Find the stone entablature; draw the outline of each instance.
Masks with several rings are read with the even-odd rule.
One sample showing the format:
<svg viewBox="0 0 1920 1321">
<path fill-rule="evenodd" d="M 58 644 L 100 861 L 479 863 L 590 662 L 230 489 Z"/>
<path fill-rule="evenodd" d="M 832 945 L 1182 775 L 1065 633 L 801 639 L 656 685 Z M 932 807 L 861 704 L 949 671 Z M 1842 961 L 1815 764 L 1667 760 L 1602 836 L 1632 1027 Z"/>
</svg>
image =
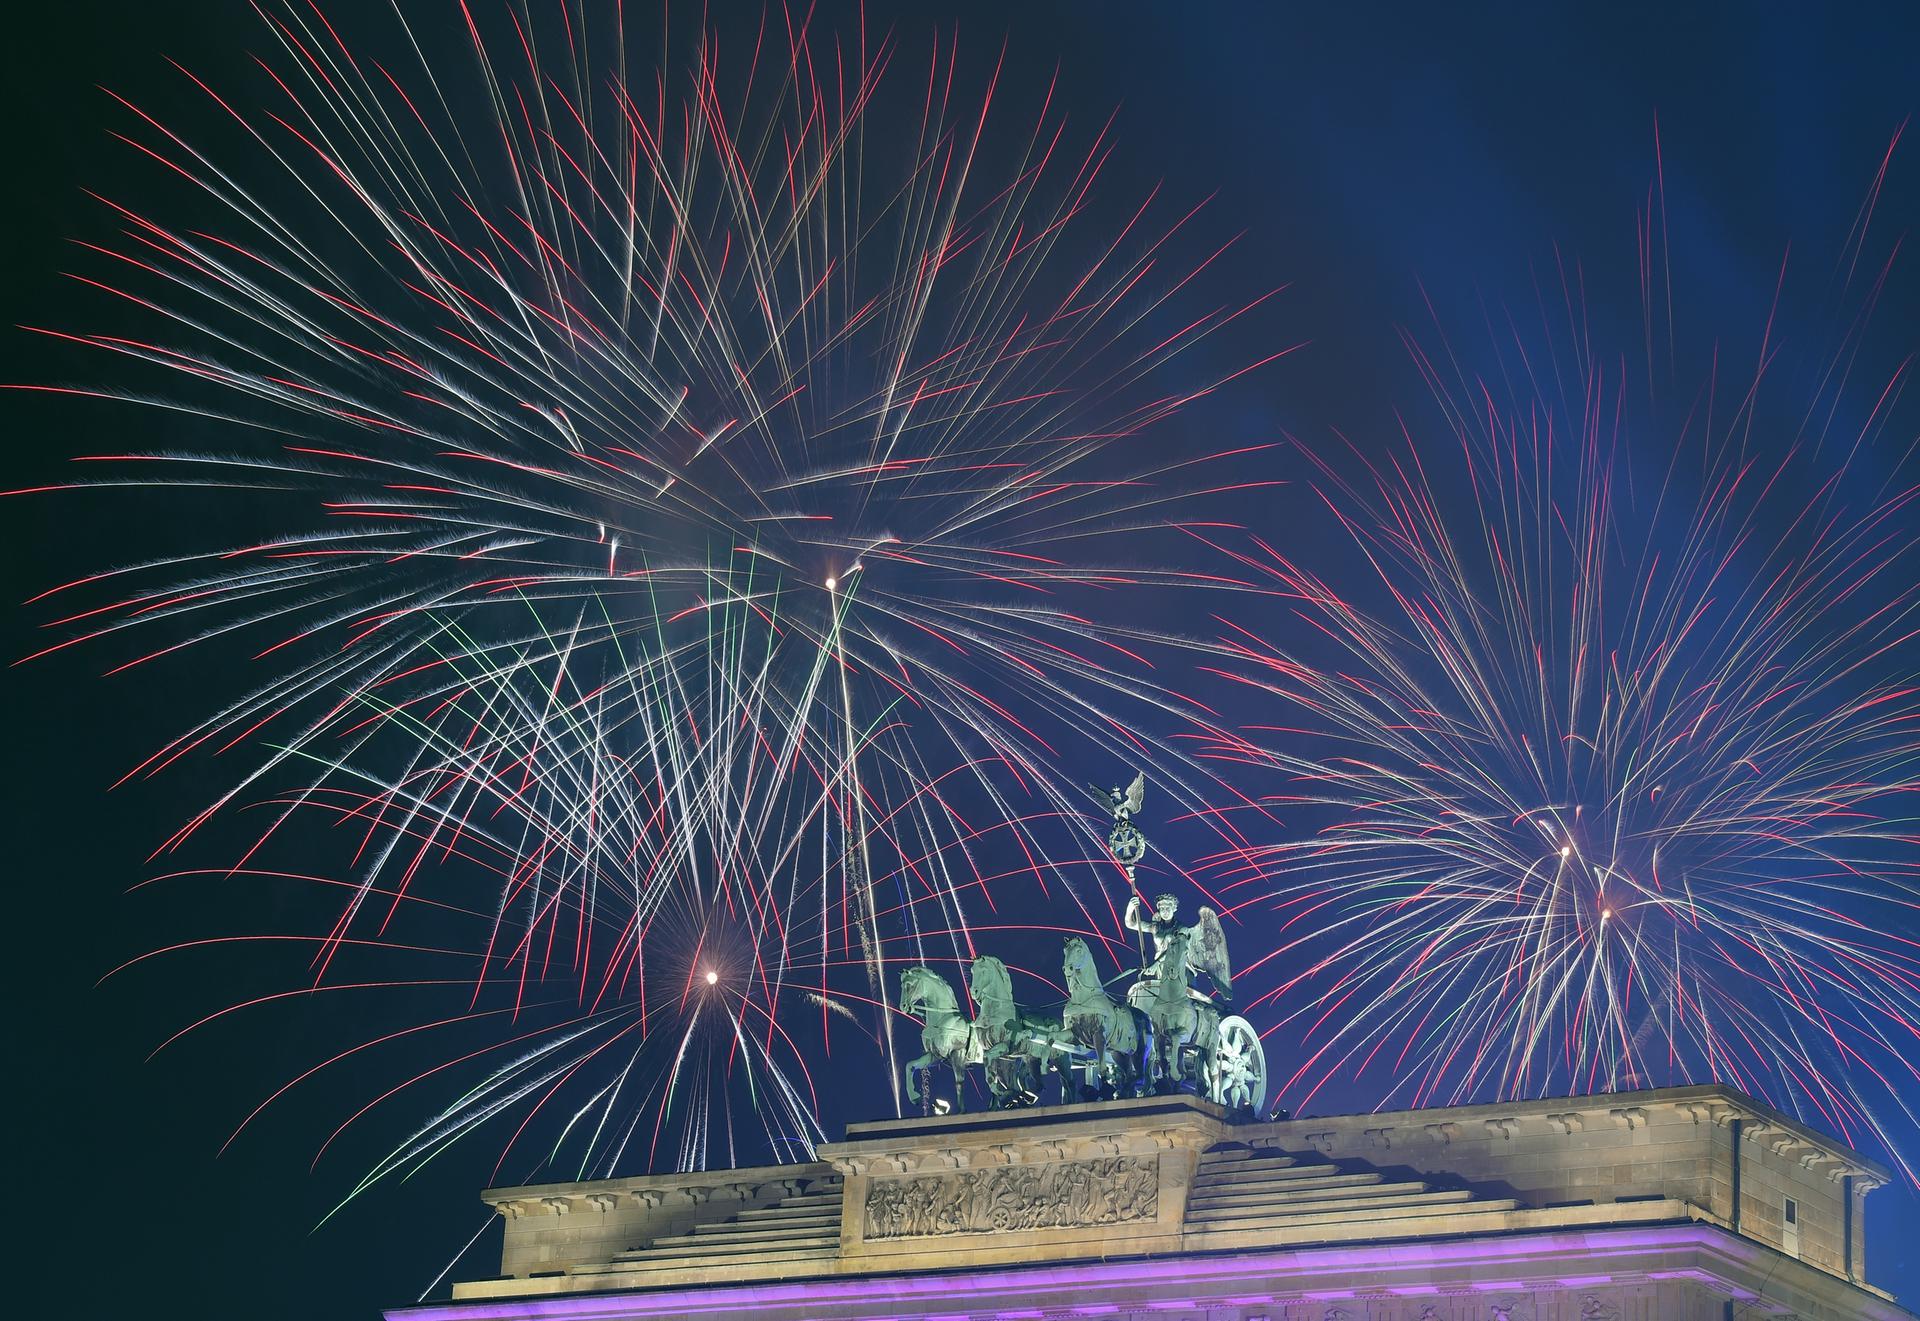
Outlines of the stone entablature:
<svg viewBox="0 0 1920 1321">
<path fill-rule="evenodd" d="M 666 1174 L 579 1183 L 552 1184 L 486 1191 L 481 1197 L 507 1220 L 501 1274 L 521 1276 L 607 1261 L 633 1245 L 789 1196 L 834 1173 L 830 1164 L 814 1164 L 734 1169 L 703 1174 Z"/>
<path fill-rule="evenodd" d="M 917 1296 L 920 1281 L 1099 1262 L 1102 1281 L 1125 1260 L 1288 1260 L 1288 1290 L 1229 1292 L 1192 1314 L 1246 1321 L 1477 1321 L 1515 1321 L 1720 1321 L 1699 1299 L 1749 1298 L 1753 1314 L 1837 1321 L 1842 1317 L 1911 1318 L 1864 1284 L 1858 1202 L 1887 1172 L 1826 1138 L 1723 1087 L 1697 1088 L 1237 1125 L 1216 1105 L 1182 1096 L 854 1125 L 813 1164 L 494 1190 L 485 1196 L 507 1218 L 502 1278 L 456 1285 L 455 1302 L 526 1299 L 530 1311 L 446 1312 L 446 1316 L 546 1316 L 537 1300 L 590 1294 L 618 1307 L 578 1315 L 647 1316 L 662 1295 L 708 1306 L 801 1280 L 816 1300 L 832 1281 L 880 1277 Z M 907 1307 L 864 1311 L 852 1292 L 844 1313 L 805 1306 L 791 1316 L 931 1315 Z M 1494 1244 L 1450 1277 L 1441 1267 L 1458 1244 Z M 1781 1232 L 1785 1198 L 1795 1199 L 1797 1242 Z M 1423 1263 L 1423 1284 L 1398 1275 L 1405 1262 Z M 1249 1311 L 1234 1299 L 1260 1296 L 1274 1305 Z M 1076 1316 L 1071 1309 L 1002 1314 Z"/>
<path fill-rule="evenodd" d="M 1733 1225 L 1734 1133 L 1741 1135 L 1739 1232 L 1785 1251 L 1784 1200 L 1795 1200 L 1799 1229 L 1796 1257 L 1831 1273 L 1865 1279 L 1859 1200 L 1891 1178 L 1887 1170 L 1807 1126 L 1724 1087 L 1710 1085 L 1595 1096 L 1305 1119 L 1244 1126 L 1235 1135 L 1242 1141 L 1317 1151 L 1333 1159 L 1359 1159 L 1381 1167 L 1404 1166 L 1506 1191 L 1536 1208 L 1581 1202 L 1609 1203 L 1660 1196 L 1678 1198 L 1727 1225 Z M 1843 1261 L 1843 1245 L 1851 1237 L 1854 1261 Z M 1846 1233 L 1850 1189 L 1853 1234 Z"/>
</svg>

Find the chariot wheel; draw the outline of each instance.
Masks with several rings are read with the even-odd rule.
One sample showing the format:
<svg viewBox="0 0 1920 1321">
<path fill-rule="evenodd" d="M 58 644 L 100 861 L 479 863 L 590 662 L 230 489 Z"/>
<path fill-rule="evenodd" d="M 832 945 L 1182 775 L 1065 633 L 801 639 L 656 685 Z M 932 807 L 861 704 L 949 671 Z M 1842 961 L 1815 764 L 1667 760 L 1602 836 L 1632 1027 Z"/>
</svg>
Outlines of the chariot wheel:
<svg viewBox="0 0 1920 1321">
<path fill-rule="evenodd" d="M 1214 1052 L 1214 1063 L 1208 1098 L 1230 1109 L 1260 1111 L 1265 1104 L 1267 1087 L 1267 1072 L 1263 1049 L 1257 1032 L 1248 1021 L 1235 1015 L 1220 1021 Z"/>
</svg>

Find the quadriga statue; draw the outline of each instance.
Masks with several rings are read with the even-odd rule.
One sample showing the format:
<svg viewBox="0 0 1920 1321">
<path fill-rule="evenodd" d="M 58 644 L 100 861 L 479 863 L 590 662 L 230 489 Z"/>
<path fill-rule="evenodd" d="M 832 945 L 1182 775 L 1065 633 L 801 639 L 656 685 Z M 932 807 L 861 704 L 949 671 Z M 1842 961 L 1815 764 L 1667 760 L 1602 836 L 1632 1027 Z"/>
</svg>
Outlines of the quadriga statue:
<svg viewBox="0 0 1920 1321">
<path fill-rule="evenodd" d="M 964 1109 L 967 1069 L 979 1066 L 994 1105 L 1029 1105 L 1039 1100 L 1049 1074 L 1060 1076 L 1062 1099 L 1093 1099 L 1190 1090 L 1233 1109 L 1260 1109 L 1265 1103 L 1265 1061 L 1258 1035 L 1247 1021 L 1231 1014 L 1231 967 L 1223 925 L 1214 909 L 1200 906 L 1194 924 L 1180 922 L 1178 898 L 1163 893 L 1149 909 L 1136 890 L 1125 912 L 1125 926 L 1140 935 L 1141 965 L 1122 1003 L 1109 996 L 1087 941 L 1075 935 L 1065 941 L 1062 970 L 1067 996 L 1057 1018 L 1023 1011 L 1015 1001 L 1011 976 L 1000 958 L 982 954 L 970 966 L 969 989 L 978 1017 L 969 1018 L 947 980 L 927 966 L 909 968 L 902 974 L 901 1009 L 922 1019 L 922 1054 L 905 1066 L 908 1102 L 922 1103 L 922 1074 L 944 1064 L 954 1079 L 954 1107 Z M 1148 843 L 1133 821 L 1144 801 L 1145 778 L 1137 774 L 1126 789 L 1094 790 L 1106 802 L 1113 820 L 1107 846 L 1133 886 Z M 1211 995 L 1194 984 L 1199 977 L 1211 984 Z"/>
<path fill-rule="evenodd" d="M 1064 943 L 1062 971 L 1067 997 L 1057 1018 L 1021 1010 L 1014 997 L 1011 976 L 1000 958 L 984 954 L 970 964 L 968 989 L 978 1014 L 970 1018 L 948 980 L 927 966 L 912 967 L 902 972 L 900 1008 L 922 1019 L 922 1054 L 904 1067 L 908 1103 L 922 1105 L 926 1075 L 943 1065 L 953 1080 L 953 1100 L 933 1099 L 934 1110 L 965 1109 L 968 1070 L 978 1068 L 991 1104 L 1005 1108 L 1040 1101 L 1050 1075 L 1059 1075 L 1061 1100 L 1096 1100 L 1189 1089 L 1235 1109 L 1257 1109 L 1264 1101 L 1264 1061 L 1256 1034 L 1242 1018 L 1221 1016 L 1216 1002 L 1191 984 L 1197 962 L 1217 984 L 1227 983 L 1223 941 L 1211 955 L 1195 956 L 1196 930 L 1170 921 L 1157 936 L 1158 954 L 1118 1002 L 1107 991 L 1086 940 L 1073 936 Z M 1213 914 L 1203 909 L 1202 929 Z"/>
</svg>

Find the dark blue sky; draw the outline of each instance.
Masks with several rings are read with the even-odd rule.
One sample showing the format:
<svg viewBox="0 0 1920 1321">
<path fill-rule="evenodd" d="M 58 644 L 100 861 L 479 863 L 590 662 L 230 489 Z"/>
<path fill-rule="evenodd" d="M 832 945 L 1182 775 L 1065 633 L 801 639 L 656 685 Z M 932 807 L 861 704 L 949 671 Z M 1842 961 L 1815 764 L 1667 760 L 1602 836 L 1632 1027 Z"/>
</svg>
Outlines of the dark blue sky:
<svg viewBox="0 0 1920 1321">
<path fill-rule="evenodd" d="M 1529 296 L 1531 273 L 1564 252 L 1586 262 L 1599 314 L 1637 334 L 1633 225 L 1652 178 L 1658 118 L 1682 330 L 1750 344 L 1784 252 L 1823 270 L 1835 257 L 1890 139 L 1916 107 L 1920 8 L 1912 5 L 1522 6 L 1083 5 L 870 6 L 869 21 L 913 33 L 959 18 L 963 46 L 982 60 L 1007 37 L 1013 76 L 1033 81 L 1062 66 L 1062 94 L 1093 119 L 1120 105 L 1114 173 L 1184 198 L 1218 192 L 1215 217 L 1248 234 L 1231 259 L 1250 289 L 1291 281 L 1279 325 L 1313 344 L 1306 365 L 1265 374 L 1222 406 L 1238 434 L 1376 427 L 1410 384 L 1394 327 L 1423 320 L 1422 285 L 1446 308 Z M 243 1062 L 212 1053 L 142 1063 L 179 1014 L 92 986 L 100 972 L 146 940 L 119 896 L 193 791 L 177 785 L 105 797 L 106 782 L 175 728 L 162 691 L 92 682 L 85 670 L 40 666 L 8 673 L 7 707 L 24 714 L 6 770 L 18 893 L 12 1002 L 20 1025 L 22 1197 L 49 1207 L 75 1198 L 112 1230 L 54 1237 L 27 1275 L 56 1287 L 37 1309 L 150 1315 L 368 1317 L 379 1304 L 410 1300 L 479 1222 L 472 1165 L 434 1171 L 339 1225 L 309 1233 L 335 1187 L 315 1188 L 305 1169 L 314 1119 L 340 1098 L 315 1097 L 313 1113 L 216 1162 L 218 1141 L 269 1078 L 309 1063 L 297 1019 Z M 184 19 L 165 6 L 69 0 L 8 21 L 9 255 L 0 276 L 1 321 L 63 324 L 65 240 L 99 223 L 81 188 L 111 183 L 118 116 L 96 83 L 163 104 L 176 85 L 160 56 L 173 55 L 203 70 L 239 70 L 258 33 L 245 5 L 209 2 Z M 39 503 L 4 510 L 14 600 L 53 581 L 101 526 L 102 509 Z M 70 450 L 74 429 L 160 425 L 31 399 L 7 401 L 7 487 L 43 480 Z M 1920 1302 L 1920 1215 L 1911 1189 L 1876 1193 L 1870 1236 L 1876 1282 Z M 1 331 L 8 380 L 74 380 L 101 368 L 12 330 Z M 1920 220 L 1920 140 L 1899 151 L 1876 224 L 1896 235 Z M 1912 352 L 1920 306 L 1908 268 L 1882 305 L 1876 352 Z M 24 654 L 34 619 L 9 617 L 9 651 Z M 328 13 L 350 31 L 356 6 L 340 3 Z"/>
</svg>

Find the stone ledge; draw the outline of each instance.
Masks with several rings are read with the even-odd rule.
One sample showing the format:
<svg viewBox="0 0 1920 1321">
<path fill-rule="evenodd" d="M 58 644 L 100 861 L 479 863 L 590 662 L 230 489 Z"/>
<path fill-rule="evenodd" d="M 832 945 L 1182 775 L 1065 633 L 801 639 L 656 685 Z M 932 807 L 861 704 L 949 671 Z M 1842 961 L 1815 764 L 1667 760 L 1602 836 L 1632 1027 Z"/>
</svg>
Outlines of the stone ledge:
<svg viewBox="0 0 1920 1321">
<path fill-rule="evenodd" d="M 455 1302 L 394 1309 L 388 1321 L 533 1321 L 562 1317 L 608 1321 L 699 1314 L 751 1313 L 759 1321 L 798 1321 L 799 1317 L 904 1315 L 1096 1306 L 1148 1311 L 1159 1298 L 1176 1298 L 1186 1307 L 1275 1305 L 1321 1298 L 1388 1299 L 1460 1293 L 1563 1291 L 1677 1280 L 1699 1282 L 1717 1296 L 1752 1299 L 1762 1287 L 1774 1304 L 1807 1317 L 1847 1317 L 1867 1321 L 1917 1321 L 1884 1297 L 1839 1281 L 1698 1219 L 1627 1226 L 1551 1229 L 1432 1238 L 1419 1243 L 1360 1243 L 1106 1259 L 1093 1272 L 1082 1262 L 899 1273 L 823 1273 L 776 1282 L 726 1282 L 718 1271 L 674 1285 L 646 1285 L 614 1275 L 478 1282 L 457 1286 Z"/>
<path fill-rule="evenodd" d="M 1149 1097 L 1094 1103 L 1080 1103 L 854 1123 L 847 1126 L 843 1142 L 829 1145 L 833 1148 L 858 1148 L 877 1141 L 891 1146 L 904 1139 L 919 1145 L 933 1146 L 946 1138 L 988 1130 L 1017 1136 L 1029 1130 L 1065 1125 L 1134 1126 L 1150 1118 L 1186 1119 L 1197 1117 L 1228 1124 L 1228 1112 L 1222 1107 L 1200 1097 L 1184 1095 Z"/>
</svg>

